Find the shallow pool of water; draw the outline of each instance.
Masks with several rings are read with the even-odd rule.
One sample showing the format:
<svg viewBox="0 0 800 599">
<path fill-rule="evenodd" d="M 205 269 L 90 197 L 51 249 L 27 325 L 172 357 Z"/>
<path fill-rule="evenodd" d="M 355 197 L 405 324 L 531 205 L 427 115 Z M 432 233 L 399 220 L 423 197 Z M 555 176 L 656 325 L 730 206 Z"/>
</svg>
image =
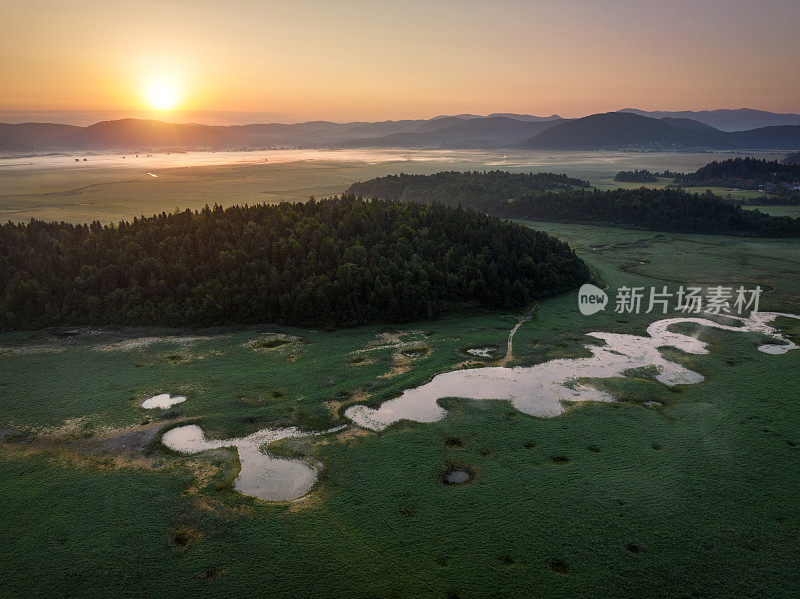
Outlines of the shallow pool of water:
<svg viewBox="0 0 800 599">
<path fill-rule="evenodd" d="M 496 350 L 492 347 L 485 347 L 483 348 L 472 348 L 467 350 L 467 353 L 478 357 L 485 358 L 491 358 Z"/>
<path fill-rule="evenodd" d="M 708 354 L 707 344 L 698 339 L 699 332 L 689 335 L 671 331 L 670 326 L 684 323 L 736 332 L 757 332 L 772 338 L 777 343 L 760 345 L 757 350 L 771 354 L 782 354 L 799 346 L 783 338 L 769 323 L 780 316 L 798 319 L 797 315 L 773 313 L 757 313 L 748 318 L 730 318 L 731 326 L 703 318 L 680 317 L 655 321 L 648 327 L 646 336 L 592 332 L 587 335 L 603 341 L 605 345 L 585 345 L 592 355 L 587 358 L 559 359 L 528 367 L 490 367 L 445 372 L 434 377 L 429 383 L 407 390 L 399 397 L 385 402 L 377 409 L 358 404 L 347 409 L 345 415 L 358 426 L 379 431 L 398 421 L 433 422 L 445 417 L 446 411 L 437 404 L 440 398 L 452 397 L 509 401 L 519 411 L 538 417 L 553 417 L 564 413 L 564 402 L 614 401 L 610 394 L 583 383 L 580 379 L 622 377 L 632 368 L 655 367 L 657 380 L 668 386 L 697 383 L 704 380 L 703 376 L 663 357 L 658 348 L 672 347 L 691 354 Z M 245 437 L 220 440 L 207 440 L 198 425 L 176 427 L 163 435 L 162 443 L 175 451 L 191 454 L 214 448 L 231 447 L 237 450 L 242 469 L 233 486 L 237 491 L 263 500 L 282 501 L 297 499 L 310 491 L 317 479 L 317 468 L 301 460 L 271 456 L 266 450 L 269 443 L 284 438 L 326 434 L 342 430 L 344 426 L 319 432 L 304 432 L 294 427 L 262 430 Z M 445 474 L 444 479 L 447 484 L 462 484 L 472 479 L 468 471 L 455 469 Z M 647 402 L 648 407 L 660 407 L 659 402 Z M 156 401 L 167 394 L 149 399 Z"/>
<path fill-rule="evenodd" d="M 243 494 L 269 501 L 284 501 L 296 499 L 306 494 L 315 484 L 317 477 L 317 468 L 298 459 L 274 457 L 266 451 L 266 446 L 279 439 L 323 434 L 340 430 L 345 427 L 340 427 L 316 433 L 303 432 L 294 427 L 274 429 L 263 429 L 245 437 L 220 440 L 212 440 L 206 439 L 200 427 L 195 424 L 173 428 L 163 435 L 162 443 L 170 449 L 184 453 L 192 454 L 211 449 L 229 447 L 235 448 L 238 453 L 241 469 L 234 483 L 234 488 Z"/>
<path fill-rule="evenodd" d="M 141 407 L 145 409 L 157 409 L 155 408 L 165 409 L 182 402 L 186 401 L 186 396 L 172 396 L 168 393 L 162 393 L 149 398 L 142 402 Z"/>
<path fill-rule="evenodd" d="M 589 358 L 557 359 L 530 367 L 495 367 L 460 370 L 438 374 L 429 383 L 407 390 L 398 397 L 385 402 L 376 410 L 363 405 L 350 406 L 344 414 L 359 426 L 378 431 L 403 419 L 419 422 L 433 422 L 445 417 L 446 411 L 437 404 L 439 399 L 450 397 L 509 401 L 519 411 L 536 417 L 555 417 L 565 412 L 564 402 L 613 401 L 613 395 L 582 383 L 580 379 L 623 377 L 628 370 L 650 366 L 657 368 L 656 380 L 668 386 L 699 383 L 704 380 L 703 376 L 663 357 L 658 348 L 669 346 L 693 354 L 708 354 L 707 345 L 695 336 L 670 331 L 670 326 L 683 323 L 737 332 L 758 332 L 783 343 L 762 345 L 758 349 L 764 353 L 779 354 L 797 348 L 795 344 L 785 339 L 768 323 L 780 316 L 800 318 L 796 315 L 764 312 L 753 314 L 749 318 L 729 317 L 734 324 L 726 325 L 705 318 L 681 317 L 655 321 L 648 327 L 646 336 L 593 332 L 587 334 L 606 343 L 602 346 L 585 345 L 592 354 Z"/>
<path fill-rule="evenodd" d="M 470 475 L 466 471 L 460 470 L 455 470 L 450 472 L 446 476 L 446 482 L 450 484 L 461 484 L 470 481 Z"/>
</svg>

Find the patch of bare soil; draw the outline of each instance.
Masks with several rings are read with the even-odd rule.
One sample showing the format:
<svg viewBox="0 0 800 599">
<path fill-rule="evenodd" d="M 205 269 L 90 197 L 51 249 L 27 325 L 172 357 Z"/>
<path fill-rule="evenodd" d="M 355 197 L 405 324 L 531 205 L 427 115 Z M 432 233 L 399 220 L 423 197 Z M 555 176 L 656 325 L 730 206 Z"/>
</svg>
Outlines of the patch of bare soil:
<svg viewBox="0 0 800 599">
<path fill-rule="evenodd" d="M 391 331 L 378 334 L 374 340 L 368 343 L 366 347 L 351 352 L 347 363 L 354 366 L 361 366 L 375 363 L 375 359 L 369 355 L 373 352 L 390 349 L 395 350 L 392 355 L 392 366 L 388 372 L 380 376 L 380 378 L 390 378 L 409 371 L 417 359 L 428 356 L 432 350 L 425 342 L 427 336 L 423 331 L 415 330 L 408 331 Z"/>
<path fill-rule="evenodd" d="M 379 378 L 391 378 L 408 372 L 419 358 L 427 357 L 431 351 L 430 346 L 410 343 L 405 343 L 392 354 L 392 368 L 387 372 L 379 376 Z"/>
<path fill-rule="evenodd" d="M 356 439 L 373 435 L 374 433 L 370 430 L 355 426 L 351 426 L 338 433 L 336 436 L 337 441 L 345 445 L 352 444 Z"/>
<path fill-rule="evenodd" d="M 202 494 L 194 494 L 191 498 L 192 506 L 196 509 L 204 512 L 231 517 L 237 517 L 246 516 L 250 517 L 260 514 L 252 506 L 246 505 L 233 505 L 225 501 Z"/>
<path fill-rule="evenodd" d="M 456 364 L 451 368 L 454 370 L 464 369 L 467 368 L 482 367 L 486 365 L 486 361 L 468 359 L 470 360 L 465 360 Z"/>
<path fill-rule="evenodd" d="M 26 355 L 46 353 L 56 353 L 65 351 L 66 347 L 59 347 L 54 345 L 42 344 L 29 344 L 31 345 L 13 346 L 0 346 L 0 355 Z"/>
<path fill-rule="evenodd" d="M 338 419 L 341 415 L 341 409 L 353 404 L 365 402 L 370 396 L 370 394 L 363 390 L 359 389 L 352 393 L 348 397 L 338 400 L 329 400 L 323 403 L 331 411 L 332 415 Z"/>
<path fill-rule="evenodd" d="M 259 352 L 265 352 L 289 350 L 295 350 L 307 341 L 301 337 L 280 333 L 268 333 L 259 336 L 256 338 L 246 342 L 244 346 Z"/>
<path fill-rule="evenodd" d="M 356 367 L 364 366 L 374 364 L 375 360 L 367 357 L 363 355 L 352 355 L 348 358 L 347 363 L 348 365 Z"/>
<path fill-rule="evenodd" d="M 193 459 L 184 462 L 185 466 L 189 469 L 194 479 L 194 484 L 186 489 L 186 493 L 193 495 L 199 493 L 200 489 L 206 486 L 220 471 L 219 467 L 207 460 L 201 459 Z"/>
<path fill-rule="evenodd" d="M 164 343 L 169 343 L 181 346 L 189 346 L 202 341 L 207 341 L 213 337 L 207 336 L 146 336 L 126 339 L 106 344 L 95 346 L 96 350 L 105 352 L 118 351 L 129 351 L 145 349 L 155 344 Z"/>
<path fill-rule="evenodd" d="M 223 351 L 214 350 L 204 353 L 178 352 L 171 352 L 164 354 L 164 359 L 172 364 L 186 364 L 202 360 L 208 357 L 218 357 L 224 355 Z"/>
<path fill-rule="evenodd" d="M 175 419 L 114 429 L 107 428 L 96 431 L 83 431 L 84 419 L 70 419 L 61 426 L 33 432 L 19 430 L 7 435 L 0 450 L 8 457 L 46 456 L 61 464 L 79 467 L 93 467 L 101 469 L 119 469 L 128 468 L 152 470 L 162 468 L 164 460 L 162 456 L 147 453 L 163 428 L 181 420 Z"/>
<path fill-rule="evenodd" d="M 294 513 L 311 508 L 315 507 L 323 503 L 324 499 L 324 494 L 321 489 L 317 489 L 293 501 L 288 504 L 288 511 Z"/>
</svg>

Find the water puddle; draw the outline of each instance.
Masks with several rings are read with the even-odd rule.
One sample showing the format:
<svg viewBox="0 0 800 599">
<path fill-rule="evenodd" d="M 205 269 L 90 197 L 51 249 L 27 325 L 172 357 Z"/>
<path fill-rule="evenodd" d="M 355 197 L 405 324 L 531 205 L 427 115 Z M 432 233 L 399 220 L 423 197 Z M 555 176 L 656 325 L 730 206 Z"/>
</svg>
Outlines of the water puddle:
<svg viewBox="0 0 800 599">
<path fill-rule="evenodd" d="M 298 459 L 275 457 L 266 452 L 266 446 L 275 441 L 286 438 L 321 435 L 342 430 L 344 426 L 324 431 L 313 433 L 304 432 L 294 427 L 274 429 L 263 429 L 245 437 L 220 440 L 207 440 L 198 425 L 188 425 L 171 429 L 162 436 L 162 443 L 169 448 L 178 452 L 192 454 L 215 448 L 233 447 L 237 450 L 241 467 L 240 473 L 234 482 L 234 487 L 239 493 L 269 501 L 284 501 L 296 499 L 306 494 L 316 483 L 318 469 Z"/>
<path fill-rule="evenodd" d="M 790 343 L 782 345 L 776 344 L 765 344 L 758 347 L 758 351 L 769 354 L 776 355 L 781 355 L 786 353 L 790 350 L 799 348 L 796 344 L 792 342 L 788 342 Z"/>
<path fill-rule="evenodd" d="M 454 470 L 446 474 L 445 480 L 449 484 L 462 484 L 467 482 L 471 479 L 470 475 L 466 471 L 460 470 Z"/>
<path fill-rule="evenodd" d="M 481 348 L 475 348 L 467 349 L 465 353 L 482 358 L 492 358 L 496 350 L 495 348 L 491 347 L 485 347 Z"/>
<path fill-rule="evenodd" d="M 565 412 L 564 402 L 615 401 L 610 394 L 580 382 L 587 378 L 624 377 L 626 371 L 648 367 L 654 370 L 658 381 L 668 386 L 698 383 L 704 380 L 703 376 L 663 357 L 658 348 L 671 347 L 692 354 L 708 354 L 707 344 L 698 339 L 699 332 L 691 335 L 670 331 L 670 326 L 685 323 L 735 332 L 758 332 L 780 343 L 760 345 L 757 350 L 770 354 L 782 354 L 799 346 L 784 338 L 769 323 L 779 316 L 800 319 L 798 315 L 775 313 L 755 313 L 748 318 L 728 317 L 735 325 L 727 325 L 703 318 L 680 317 L 655 321 L 648 327 L 646 336 L 593 332 L 587 335 L 606 342 L 604 346 L 586 345 L 592 356 L 587 358 L 559 359 L 528 367 L 489 367 L 445 372 L 434 377 L 429 383 L 407 390 L 397 398 L 385 402 L 377 409 L 358 404 L 347 409 L 344 415 L 359 427 L 379 431 L 398 421 L 433 422 L 442 419 L 447 412 L 438 405 L 438 399 L 450 397 L 509 401 L 520 412 L 539 417 L 555 417 Z M 245 437 L 220 440 L 207 440 L 197 424 L 173 428 L 163 435 L 162 442 L 170 449 L 189 454 L 215 448 L 232 447 L 238 451 L 241 469 L 233 487 L 241 493 L 267 501 L 285 501 L 300 498 L 311 490 L 317 479 L 317 468 L 299 459 L 274 457 L 266 451 L 266 446 L 279 439 L 320 435 L 341 431 L 346 425 L 319 432 L 303 432 L 296 428 L 263 429 Z M 462 467 L 454 467 L 444 474 L 443 481 L 448 484 L 462 484 L 470 481 L 473 475 Z M 520 320 L 509 335 L 509 355 L 513 334 L 524 321 Z M 175 399 L 163 394 L 150 400 Z M 648 407 L 659 408 L 659 402 L 648 402 Z"/>
<path fill-rule="evenodd" d="M 158 408 L 162 409 L 166 409 L 172 406 L 186 401 L 186 396 L 172 396 L 168 393 L 162 393 L 149 398 L 142 402 L 141 407 L 145 409 L 154 409 Z"/>
<path fill-rule="evenodd" d="M 699 383 L 704 380 L 703 376 L 663 357 L 658 348 L 669 346 L 692 354 L 708 354 L 707 345 L 696 337 L 670 331 L 672 325 L 688 323 L 706 327 L 738 332 L 758 332 L 784 343 L 762 345 L 757 350 L 771 354 L 782 354 L 798 346 L 785 339 L 768 323 L 780 316 L 800 319 L 798 315 L 764 312 L 753 314 L 749 318 L 729 317 L 736 326 L 721 324 L 705 318 L 681 317 L 655 321 L 647 329 L 647 336 L 593 332 L 587 334 L 606 343 L 602 346 L 586 345 L 592 356 L 588 358 L 557 359 L 530 367 L 492 367 L 445 372 L 434 377 L 429 383 L 407 390 L 397 398 L 384 402 L 377 410 L 360 404 L 346 409 L 345 416 L 359 426 L 379 432 L 397 421 L 433 422 L 442 419 L 447 412 L 437 404 L 439 399 L 453 397 L 482 400 L 507 400 L 519 411 L 536 417 L 556 417 L 565 411 L 564 402 L 613 401 L 613 395 L 581 383 L 580 379 L 622 377 L 627 370 L 651 366 L 657 369 L 656 380 L 668 386 Z"/>
</svg>

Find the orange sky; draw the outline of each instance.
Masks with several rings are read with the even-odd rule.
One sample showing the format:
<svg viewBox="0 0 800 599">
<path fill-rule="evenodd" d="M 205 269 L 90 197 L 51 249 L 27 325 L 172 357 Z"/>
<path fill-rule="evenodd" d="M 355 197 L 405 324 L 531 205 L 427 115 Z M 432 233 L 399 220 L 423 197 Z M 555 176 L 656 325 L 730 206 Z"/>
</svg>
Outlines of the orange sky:
<svg viewBox="0 0 800 599">
<path fill-rule="evenodd" d="M 430 117 L 439 114 L 506 112 L 574 116 L 627 107 L 650 109 L 758 108 L 780 112 L 800 112 L 800 4 L 797 0 L 752 2 L 736 0 L 652 1 L 604 0 L 514 1 L 365 2 L 352 0 L 324 2 L 173 0 L 166 2 L 2 0 L 0 10 L 0 110 L 110 110 L 116 115 L 147 115 L 146 91 L 155 79 L 176 87 L 182 112 L 152 114 L 171 120 L 212 111 L 259 113 L 275 120 L 368 120 Z"/>
</svg>

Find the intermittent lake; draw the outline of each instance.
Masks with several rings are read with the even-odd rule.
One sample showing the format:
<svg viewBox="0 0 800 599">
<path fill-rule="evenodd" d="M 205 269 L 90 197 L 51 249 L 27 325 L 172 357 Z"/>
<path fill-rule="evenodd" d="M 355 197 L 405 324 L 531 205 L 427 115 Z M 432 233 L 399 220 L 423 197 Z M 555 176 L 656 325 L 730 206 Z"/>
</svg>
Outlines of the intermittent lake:
<svg viewBox="0 0 800 599">
<path fill-rule="evenodd" d="M 586 345 L 593 355 L 588 358 L 558 359 L 527 367 L 491 367 L 457 370 L 436 375 L 429 383 L 407 390 L 397 398 L 386 401 L 377 408 L 356 405 L 346 409 L 345 416 L 357 426 L 376 431 L 403 420 L 425 423 L 443 419 L 447 413 L 438 403 L 439 399 L 450 397 L 508 401 L 519 411 L 536 417 L 551 418 L 565 413 L 565 403 L 592 401 L 611 402 L 615 397 L 586 383 L 586 379 L 622 377 L 630 370 L 652 366 L 657 372 L 655 379 L 666 386 L 700 383 L 705 379 L 702 375 L 664 357 L 659 348 L 671 347 L 690 354 L 709 354 L 708 345 L 698 338 L 699 331 L 706 327 L 740 333 L 758 333 L 774 341 L 757 346 L 762 353 L 780 355 L 799 347 L 769 324 L 779 317 L 800 319 L 798 315 L 769 312 L 753 313 L 749 318 L 727 317 L 727 323 L 696 317 L 681 317 L 658 320 L 648 326 L 646 336 L 593 332 L 588 335 L 603 341 L 605 345 Z M 271 456 L 266 449 L 271 442 L 284 438 L 322 435 L 342 430 L 344 426 L 317 432 L 303 432 L 296 428 L 263 429 L 247 437 L 222 440 L 207 440 L 199 426 L 189 425 L 175 428 L 164 434 L 162 441 L 168 448 L 185 453 L 195 453 L 213 448 L 232 447 L 237 448 L 242 469 L 233 486 L 241 493 L 266 500 L 279 501 L 296 499 L 307 493 L 316 482 L 317 468 L 300 460 Z M 688 324 L 699 328 L 694 335 L 672 331 L 670 326 Z M 466 482 L 468 476 L 459 474 L 450 483 Z M 514 336 L 509 335 L 509 348 Z"/>
</svg>

